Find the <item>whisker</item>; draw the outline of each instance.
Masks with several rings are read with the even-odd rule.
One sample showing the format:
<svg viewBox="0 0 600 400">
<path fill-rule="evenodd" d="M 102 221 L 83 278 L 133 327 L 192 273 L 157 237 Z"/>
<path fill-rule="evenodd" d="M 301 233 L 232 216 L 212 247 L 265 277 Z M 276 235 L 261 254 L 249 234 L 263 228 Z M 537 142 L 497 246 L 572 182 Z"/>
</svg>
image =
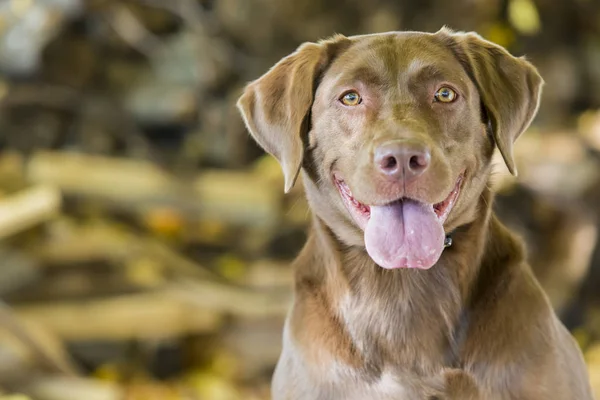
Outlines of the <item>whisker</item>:
<svg viewBox="0 0 600 400">
<path fill-rule="evenodd" d="M 488 208 L 490 207 L 489 202 L 488 204 L 487 200 L 483 194 L 484 193 L 480 194 L 480 197 Z"/>
</svg>

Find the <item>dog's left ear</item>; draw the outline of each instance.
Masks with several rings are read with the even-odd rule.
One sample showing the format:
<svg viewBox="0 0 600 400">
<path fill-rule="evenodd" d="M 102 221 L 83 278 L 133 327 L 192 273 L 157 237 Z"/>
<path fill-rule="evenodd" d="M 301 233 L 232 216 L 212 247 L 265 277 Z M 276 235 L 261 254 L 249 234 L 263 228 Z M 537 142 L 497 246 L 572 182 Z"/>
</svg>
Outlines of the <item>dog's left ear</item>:
<svg viewBox="0 0 600 400">
<path fill-rule="evenodd" d="M 350 40 L 342 35 L 337 35 L 332 38 L 318 43 L 304 43 L 293 53 L 281 60 L 266 73 L 246 87 L 237 104 L 247 127 L 255 141 L 267 152 L 274 156 L 280 164 L 284 174 L 286 194 L 293 186 L 301 168 L 304 152 L 303 138 L 308 129 L 310 113 L 318 79 L 337 54 L 350 44 Z"/>
<path fill-rule="evenodd" d="M 516 176 L 517 172 L 513 156 L 513 145 L 516 140 L 529 126 L 538 110 L 542 87 L 544 82 L 537 70 L 531 63 L 521 57 L 515 57 L 502 47 L 486 40 L 474 33 L 454 33 L 447 29 L 442 29 L 437 34 L 449 41 L 450 47 L 470 75 L 477 87 L 492 127 L 495 142 L 511 174 Z"/>
</svg>

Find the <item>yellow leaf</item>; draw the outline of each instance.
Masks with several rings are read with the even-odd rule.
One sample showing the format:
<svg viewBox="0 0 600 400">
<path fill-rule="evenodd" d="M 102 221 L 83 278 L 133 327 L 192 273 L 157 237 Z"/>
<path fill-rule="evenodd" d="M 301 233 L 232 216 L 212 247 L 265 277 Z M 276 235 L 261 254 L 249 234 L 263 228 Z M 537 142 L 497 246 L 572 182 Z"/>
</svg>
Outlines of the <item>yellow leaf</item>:
<svg viewBox="0 0 600 400">
<path fill-rule="evenodd" d="M 590 364 L 588 367 L 588 371 L 591 385 L 595 396 L 597 399 L 600 394 L 600 364 Z"/>
<path fill-rule="evenodd" d="M 591 338 L 589 333 L 587 330 L 580 328 L 576 329 L 574 329 L 572 333 L 573 336 L 577 342 L 580 348 L 584 348 L 588 346 L 589 343 Z"/>
<path fill-rule="evenodd" d="M 125 400 L 183 400 L 183 398 L 176 388 L 158 383 L 150 382 L 136 382 L 129 385 L 126 389 Z"/>
<path fill-rule="evenodd" d="M 253 169 L 253 173 L 260 177 L 266 181 L 273 183 L 273 185 L 283 185 L 283 174 L 280 166 L 276 159 L 272 155 L 266 154 L 259 158 L 254 164 Z"/>
<path fill-rule="evenodd" d="M 217 268 L 223 276 L 227 278 L 232 280 L 236 280 L 241 279 L 244 275 L 246 271 L 246 264 L 240 259 L 230 254 L 226 254 L 218 258 L 216 261 Z"/>
<path fill-rule="evenodd" d="M 600 343 L 595 343 L 597 344 L 592 345 L 585 353 L 584 355 L 587 363 L 591 365 L 599 365 L 600 367 Z"/>
<path fill-rule="evenodd" d="M 194 373 L 188 377 L 188 383 L 196 394 L 200 399 L 221 400 L 241 400 L 240 393 L 235 388 L 231 382 L 212 374 L 204 373 Z"/>
<path fill-rule="evenodd" d="M 212 372 L 222 377 L 233 379 L 238 371 L 239 364 L 237 359 L 234 355 L 224 350 L 220 350 L 215 356 L 211 363 L 211 368 Z"/>
<path fill-rule="evenodd" d="M 142 259 L 137 259 L 131 262 L 126 265 L 126 276 L 134 284 L 149 288 L 153 288 L 159 286 L 165 282 L 165 279 L 162 272 L 162 265 L 155 260 L 148 258 L 140 258 Z"/>
<path fill-rule="evenodd" d="M 513 44 L 515 40 L 515 36 L 513 32 L 511 27 L 505 24 L 501 23 L 493 23 L 493 24 L 484 26 L 482 29 L 483 35 L 486 39 L 491 41 L 501 46 L 509 48 Z"/>
<path fill-rule="evenodd" d="M 149 229 L 155 233 L 167 236 L 173 236 L 180 233 L 183 227 L 183 218 L 176 210 L 168 208 L 157 208 L 151 210 L 144 215 L 144 223 Z"/>
<path fill-rule="evenodd" d="M 600 151 L 600 112 L 596 111 L 597 110 L 591 111 L 591 110 L 583 113 L 578 119 L 578 128 L 582 136 L 586 143 L 595 149 Z"/>
<path fill-rule="evenodd" d="M 533 35 L 539 32 L 541 28 L 540 17 L 537 9 L 532 0 L 511 0 L 508 9 L 508 17 L 510 22 L 515 29 L 524 35 Z"/>
<path fill-rule="evenodd" d="M 223 241 L 227 233 L 227 227 L 222 221 L 218 220 L 203 220 L 198 224 L 197 231 L 195 235 L 201 238 L 203 243 L 213 243 L 215 244 Z"/>
<path fill-rule="evenodd" d="M 121 378 L 120 373 L 118 367 L 112 364 L 104 364 L 99 367 L 94 371 L 93 376 L 97 379 L 104 381 L 111 382 L 118 382 Z"/>
</svg>

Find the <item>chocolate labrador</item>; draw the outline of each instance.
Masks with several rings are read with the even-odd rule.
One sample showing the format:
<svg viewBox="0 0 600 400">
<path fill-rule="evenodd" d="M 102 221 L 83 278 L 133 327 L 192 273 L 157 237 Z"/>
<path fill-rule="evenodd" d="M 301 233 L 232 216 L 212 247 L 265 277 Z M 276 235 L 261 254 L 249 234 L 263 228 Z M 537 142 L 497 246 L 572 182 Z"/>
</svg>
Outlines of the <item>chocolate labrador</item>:
<svg viewBox="0 0 600 400">
<path fill-rule="evenodd" d="M 237 104 L 254 139 L 281 163 L 288 192 L 301 171 L 313 217 L 309 240 L 295 261 L 295 299 L 285 324 L 283 350 L 271 383 L 273 400 L 312 400 L 455 399 L 592 400 L 587 372 L 579 347 L 557 318 L 527 263 L 522 242 L 503 226 L 491 210 L 493 195 L 489 187 L 492 154 L 497 146 L 510 172 L 517 174 L 512 155 L 513 143 L 529 125 L 537 111 L 543 79 L 526 59 L 513 57 L 506 50 L 472 33 L 457 33 L 444 28 L 437 33 L 397 32 L 348 37 L 338 36 L 320 42 L 304 44 L 247 87 Z"/>
</svg>

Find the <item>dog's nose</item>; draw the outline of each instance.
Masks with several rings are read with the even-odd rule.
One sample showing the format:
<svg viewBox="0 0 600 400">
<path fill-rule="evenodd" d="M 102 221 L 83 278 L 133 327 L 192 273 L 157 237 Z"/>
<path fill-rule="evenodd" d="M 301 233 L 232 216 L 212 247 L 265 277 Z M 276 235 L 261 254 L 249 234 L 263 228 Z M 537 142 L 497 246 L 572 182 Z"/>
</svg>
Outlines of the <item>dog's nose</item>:
<svg viewBox="0 0 600 400">
<path fill-rule="evenodd" d="M 429 149 L 423 144 L 415 141 L 402 140 L 387 142 L 377 147 L 374 153 L 374 160 L 376 168 L 385 175 L 395 179 L 400 178 L 411 179 L 415 178 L 424 172 L 429 166 L 431 157 Z"/>
</svg>

